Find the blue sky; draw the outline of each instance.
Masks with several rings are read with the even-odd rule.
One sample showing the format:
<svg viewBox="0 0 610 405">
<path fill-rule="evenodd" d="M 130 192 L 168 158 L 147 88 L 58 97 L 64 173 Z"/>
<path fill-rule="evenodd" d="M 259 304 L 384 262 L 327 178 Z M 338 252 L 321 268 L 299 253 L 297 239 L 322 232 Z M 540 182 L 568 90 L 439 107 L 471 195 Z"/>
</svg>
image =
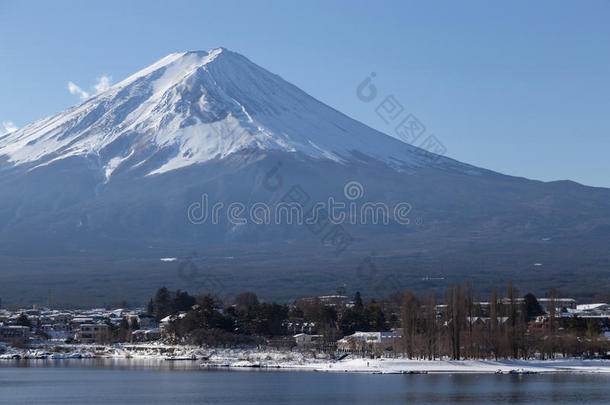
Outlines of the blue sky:
<svg viewBox="0 0 610 405">
<path fill-rule="evenodd" d="M 279 1 L 241 2 L 165 1 L 43 2 L 0 0 L 0 122 L 12 122 L 19 127 L 76 103 L 79 96 L 68 91 L 69 81 L 91 93 L 97 78 L 106 75 L 115 83 L 167 54 L 183 50 L 208 49 L 223 46 L 240 53 L 339 110 L 383 132 L 391 133 L 393 129 L 376 115 L 374 103 L 365 103 L 356 98 L 356 87 L 370 72 L 376 72 L 375 83 L 381 96 L 392 95 L 446 146 L 448 157 L 508 174 L 544 180 L 571 179 L 589 185 L 610 187 L 610 1 L 563 2 L 559 1 L 518 2 L 433 2 Z"/>
</svg>

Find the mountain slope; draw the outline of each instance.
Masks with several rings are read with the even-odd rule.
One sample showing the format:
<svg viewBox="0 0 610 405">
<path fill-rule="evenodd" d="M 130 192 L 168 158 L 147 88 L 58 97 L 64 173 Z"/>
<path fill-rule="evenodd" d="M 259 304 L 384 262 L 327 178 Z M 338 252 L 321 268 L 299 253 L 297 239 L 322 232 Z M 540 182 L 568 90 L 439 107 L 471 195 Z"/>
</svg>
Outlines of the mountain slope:
<svg viewBox="0 0 610 405">
<path fill-rule="evenodd" d="M 610 287 L 610 255 L 606 246 L 610 219 L 610 190 L 586 187 L 570 182 L 545 183 L 499 174 L 425 152 L 374 130 L 317 101 L 299 89 L 234 52 L 220 49 L 172 54 L 80 104 L 0 137 L 0 295 L 10 302 L 32 302 L 52 290 L 67 303 L 120 301 L 127 293 L 136 301 L 145 299 L 160 284 L 202 292 L 212 290 L 229 294 L 254 289 L 270 298 L 287 298 L 330 291 L 340 284 L 375 296 L 405 287 L 433 288 L 467 277 L 483 288 L 514 277 L 534 291 L 563 286 L 580 289 L 584 295 Z M 230 204 L 243 204 L 246 216 L 257 202 L 273 207 L 296 187 L 307 197 L 306 208 L 330 199 L 347 204 L 382 203 L 389 207 L 408 203 L 407 221 L 399 221 L 392 211 L 383 224 L 361 221 L 341 223 L 350 242 L 338 253 L 330 230 L 283 222 L 259 225 L 251 220 L 239 225 L 227 217 Z M 218 221 L 193 222 L 191 208 L 203 206 L 203 196 L 212 204 L 224 204 Z M 66 295 L 74 286 L 64 280 L 79 280 L 83 296 Z M 185 277 L 183 263 L 193 261 L 196 256 L 195 275 Z M 355 182 L 361 188 L 356 199 L 347 193 L 346 185 Z"/>
<path fill-rule="evenodd" d="M 342 162 L 354 158 L 354 150 L 394 166 L 443 165 L 464 166 L 452 161 L 422 154 L 417 149 L 371 129 L 319 102 L 277 76 L 257 66 L 241 55 L 219 48 L 209 52 L 201 51 L 171 54 L 101 93 L 72 108 L 36 122 L 0 139 L 0 156 L 6 156 L 6 164 L 40 166 L 73 156 L 96 157 L 107 179 L 120 167 L 133 168 L 155 159 L 154 168 L 147 174 L 157 174 L 218 158 L 251 148 L 303 153 L 308 156 Z"/>
</svg>

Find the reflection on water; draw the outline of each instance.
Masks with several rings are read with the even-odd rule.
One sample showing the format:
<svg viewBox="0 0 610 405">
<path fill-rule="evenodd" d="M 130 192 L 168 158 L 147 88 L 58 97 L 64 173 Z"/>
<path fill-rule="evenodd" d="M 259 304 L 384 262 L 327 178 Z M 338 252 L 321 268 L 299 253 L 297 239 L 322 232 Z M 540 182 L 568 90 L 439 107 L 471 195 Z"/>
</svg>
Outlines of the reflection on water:
<svg viewBox="0 0 610 405">
<path fill-rule="evenodd" d="M 478 404 L 508 403 L 513 404 L 565 404 L 574 403 L 607 404 L 610 393 L 610 376 L 601 374 L 552 374 L 518 375 L 455 374 L 402 375 L 382 375 L 288 371 L 200 369 L 197 362 L 184 361 L 172 362 L 160 360 L 84 359 L 74 360 L 0 361 L 0 403 L 60 404 L 69 403 L 103 404 L 112 403 L 155 404 L 218 404 L 287 404 L 404 404 L 408 403 L 439 404 L 451 403 Z"/>
</svg>

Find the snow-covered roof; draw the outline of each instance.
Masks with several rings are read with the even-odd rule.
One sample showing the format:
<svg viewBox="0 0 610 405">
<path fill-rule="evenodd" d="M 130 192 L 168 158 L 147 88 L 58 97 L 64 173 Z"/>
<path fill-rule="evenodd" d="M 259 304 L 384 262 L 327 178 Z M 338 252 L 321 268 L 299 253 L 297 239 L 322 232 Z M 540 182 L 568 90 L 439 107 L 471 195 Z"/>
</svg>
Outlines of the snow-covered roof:
<svg viewBox="0 0 610 405">
<path fill-rule="evenodd" d="M 576 309 L 580 311 L 602 310 L 604 310 L 610 308 L 610 305 L 605 303 L 594 303 L 592 304 L 587 304 L 577 305 Z"/>
</svg>

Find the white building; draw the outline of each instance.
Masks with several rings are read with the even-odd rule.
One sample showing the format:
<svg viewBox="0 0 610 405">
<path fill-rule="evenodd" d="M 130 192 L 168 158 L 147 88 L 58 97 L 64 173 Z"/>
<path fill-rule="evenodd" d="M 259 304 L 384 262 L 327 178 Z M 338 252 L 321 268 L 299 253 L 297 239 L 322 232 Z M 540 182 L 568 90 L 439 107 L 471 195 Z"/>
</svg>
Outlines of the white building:
<svg viewBox="0 0 610 405">
<path fill-rule="evenodd" d="M 104 343 L 110 340 L 110 326 L 106 324 L 82 324 L 79 329 L 76 335 L 77 340 L 81 343 L 91 344 L 92 343 Z"/>
<path fill-rule="evenodd" d="M 572 298 L 538 298 L 537 300 L 545 312 L 549 313 L 553 304 L 555 308 L 555 313 L 558 315 L 562 313 L 564 309 L 576 309 L 576 300 Z"/>
<path fill-rule="evenodd" d="M 293 336 L 295 340 L 297 347 L 302 348 L 313 347 L 322 343 L 323 335 L 313 335 L 302 333 L 300 333 Z"/>
<path fill-rule="evenodd" d="M 340 339 L 337 343 L 337 349 L 344 351 L 361 351 L 368 346 L 391 345 L 398 339 L 402 338 L 403 331 L 401 327 L 394 331 L 386 332 L 364 332 L 358 331 L 353 334 Z"/>
<path fill-rule="evenodd" d="M 610 312 L 610 304 L 602 303 L 596 303 L 592 304 L 588 304 L 578 305 L 576 307 L 577 312 L 584 313 L 599 313 Z"/>
</svg>

